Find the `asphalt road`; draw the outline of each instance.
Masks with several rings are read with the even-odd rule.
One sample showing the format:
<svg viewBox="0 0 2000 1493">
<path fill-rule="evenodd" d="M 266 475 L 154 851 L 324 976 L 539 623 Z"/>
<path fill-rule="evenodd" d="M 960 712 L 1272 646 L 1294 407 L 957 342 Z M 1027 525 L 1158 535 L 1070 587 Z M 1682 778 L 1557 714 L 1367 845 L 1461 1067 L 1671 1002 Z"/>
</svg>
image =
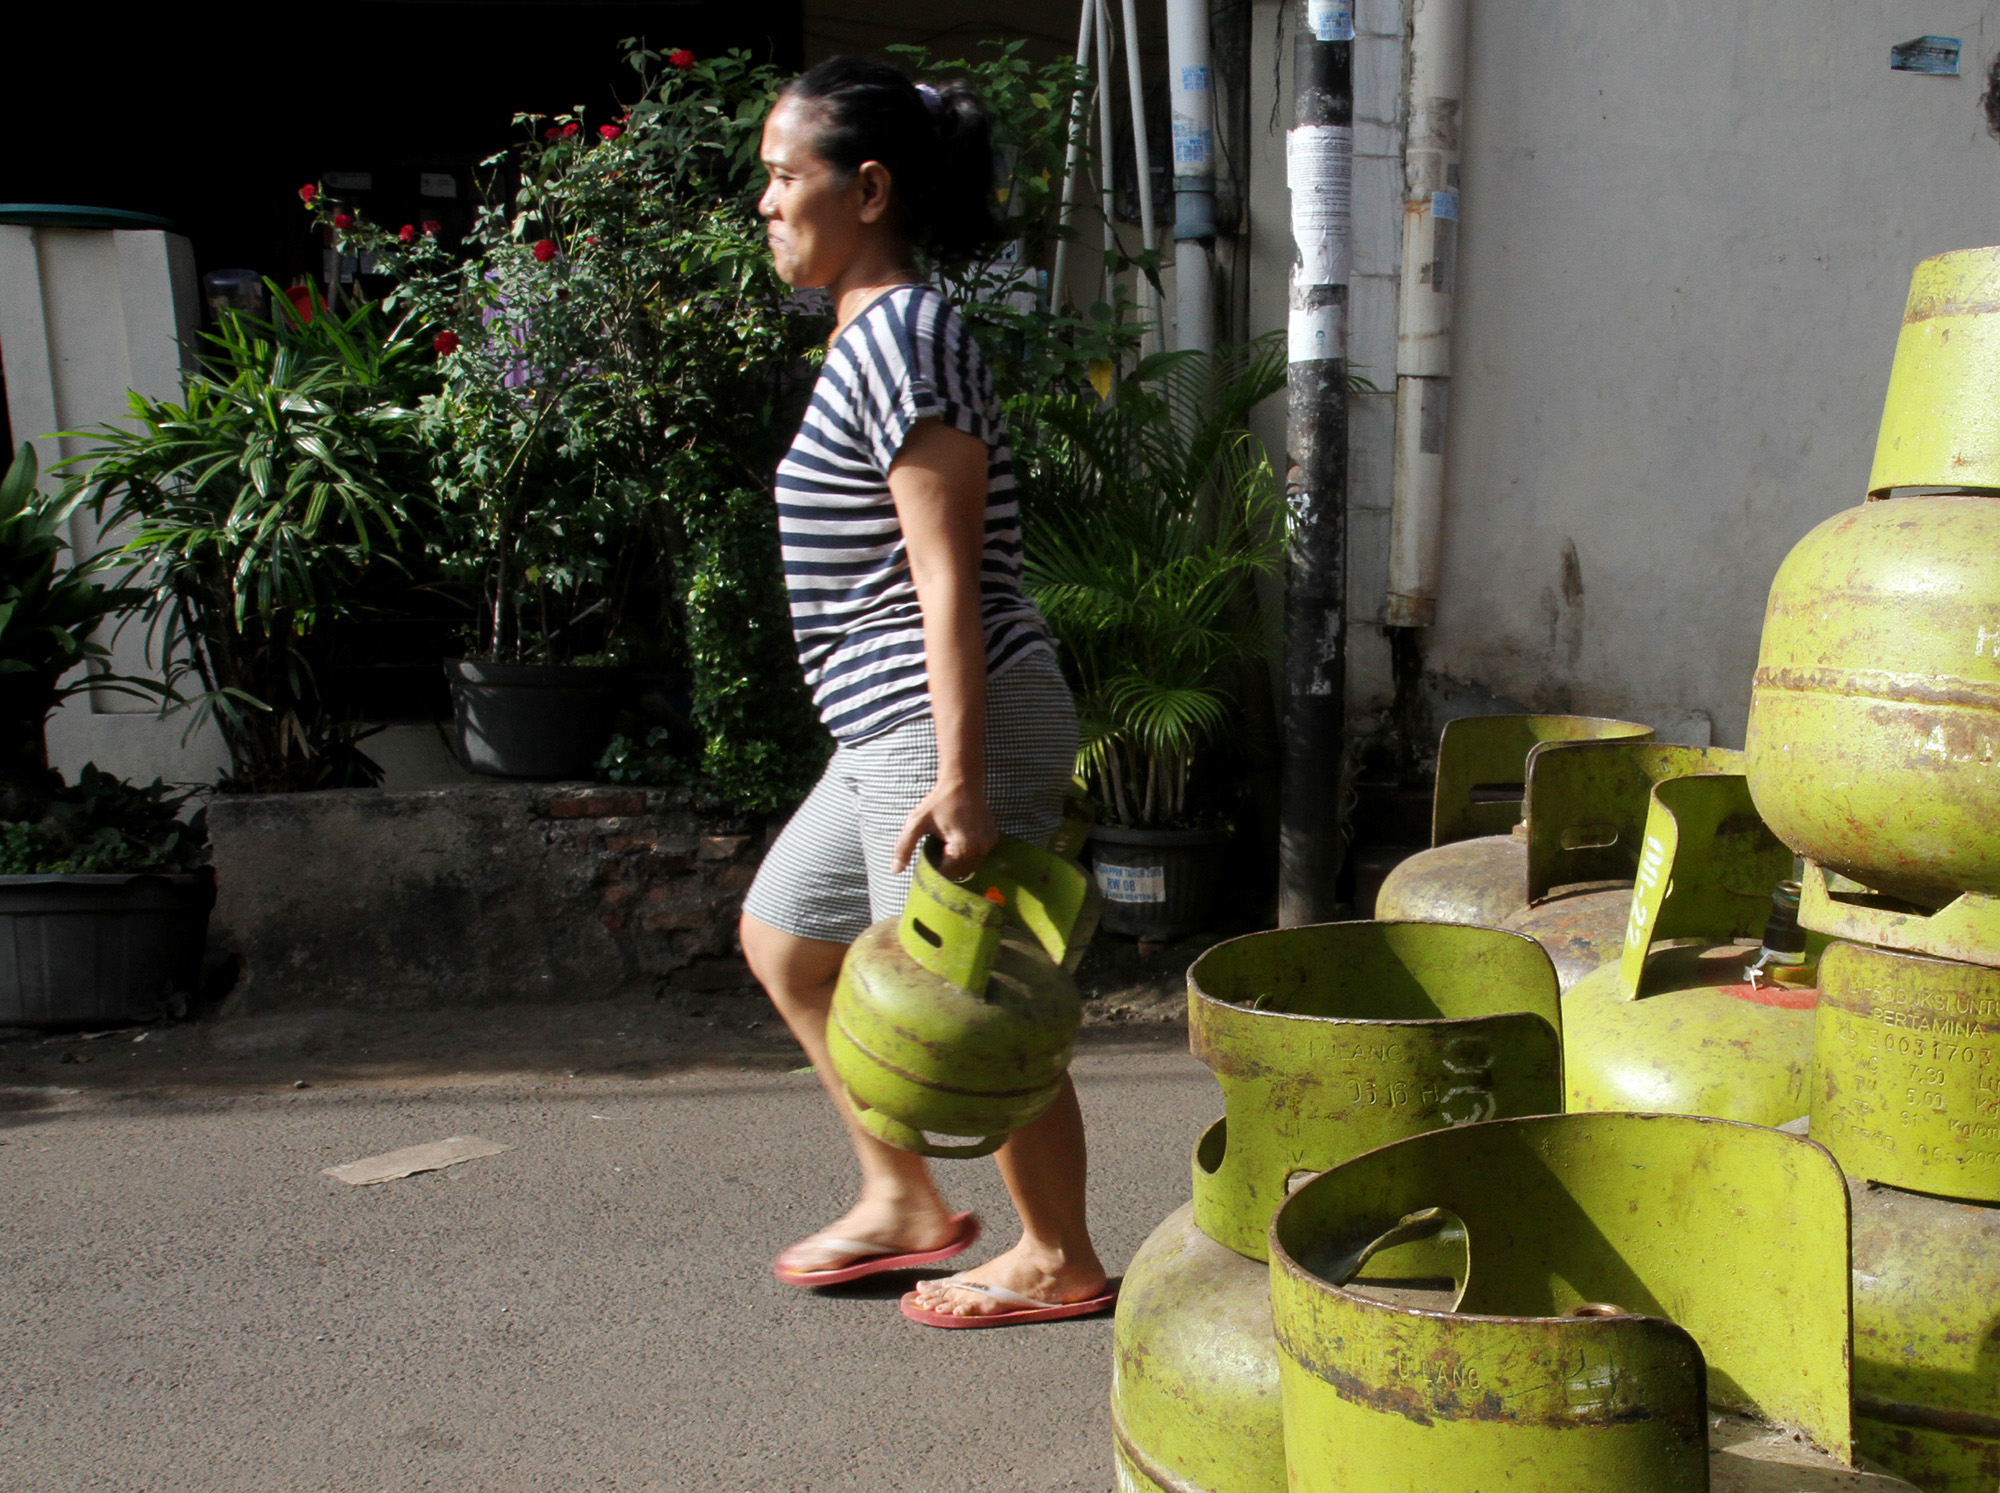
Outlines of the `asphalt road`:
<svg viewBox="0 0 2000 1493">
<path fill-rule="evenodd" d="M 541 1068 L 456 1062 L 447 1044 L 387 1078 L 327 1069 L 285 1051 L 169 1084 L 170 1065 L 120 1067 L 113 1039 L 91 1046 L 92 1066 L 63 1066 L 38 1043 L 0 1081 L 0 1488 L 10 1493 L 346 1490 L 725 1490 L 729 1493 L 1043 1493 L 1109 1490 L 1109 1320 L 951 1334 L 906 1323 L 894 1302 L 909 1277 L 812 1295 L 778 1286 L 766 1266 L 776 1249 L 842 1211 L 851 1181 L 837 1129 L 810 1075 L 732 1066 L 577 1074 L 552 1050 Z M 1221 1106 L 1213 1081 L 1172 1033 L 1139 1033 L 1086 1050 L 1075 1067 L 1093 1143 L 1093 1225 L 1114 1271 L 1188 1192 L 1188 1147 Z M 506 1153 L 376 1187 L 351 1187 L 319 1174 L 323 1166 L 454 1134 L 509 1143 Z M 991 1162 L 944 1163 L 953 1200 L 988 1217 L 981 1259 L 1010 1240 L 1012 1217 Z"/>
</svg>

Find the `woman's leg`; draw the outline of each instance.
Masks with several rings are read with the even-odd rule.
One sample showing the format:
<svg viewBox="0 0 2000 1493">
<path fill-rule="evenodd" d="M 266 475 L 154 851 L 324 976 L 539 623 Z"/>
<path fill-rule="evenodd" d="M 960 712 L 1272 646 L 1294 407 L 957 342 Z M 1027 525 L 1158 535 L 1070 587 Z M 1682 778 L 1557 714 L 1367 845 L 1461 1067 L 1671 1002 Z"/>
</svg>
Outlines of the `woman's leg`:
<svg viewBox="0 0 2000 1493">
<path fill-rule="evenodd" d="M 1065 1077 L 1061 1091 L 1044 1115 L 1011 1136 L 996 1158 L 1023 1225 L 1021 1240 L 1003 1255 L 964 1273 L 966 1277 L 1050 1302 L 1083 1300 L 1103 1292 L 1107 1276 L 1092 1246 L 1086 1219 L 1087 1154 L 1082 1118 L 1073 1084 Z M 1058 822 L 1075 752 L 1074 715 L 1066 686 L 1052 663 L 1028 663 L 989 685 L 989 799 L 1004 832 L 1045 844 Z M 1011 1309 L 991 1297 L 927 1282 L 917 1288 L 924 1305 L 936 1310 L 966 1315 Z"/>
<path fill-rule="evenodd" d="M 1059 1095 L 1042 1117 L 1012 1135 L 996 1157 L 1023 1226 L 1022 1238 L 1011 1250 L 963 1274 L 966 1278 L 1000 1286 L 1043 1302 L 1081 1301 L 1103 1293 L 1107 1277 L 1091 1243 L 1086 1218 L 1086 1146 L 1080 1110 L 1072 1083 L 1066 1077 Z M 982 1293 L 954 1289 L 940 1281 L 925 1281 L 916 1288 L 923 1306 L 959 1316 L 1015 1309 Z"/>
<path fill-rule="evenodd" d="M 932 1181 L 923 1158 L 886 1146 L 861 1128 L 827 1057 L 826 1024 L 846 944 L 785 934 L 745 912 L 740 923 L 740 936 L 747 962 L 808 1057 L 847 1129 L 862 1171 L 861 1197 L 854 1208 L 819 1234 L 791 1246 L 779 1256 L 779 1264 L 795 1272 L 833 1269 L 852 1262 L 853 1253 L 820 1242 L 824 1236 L 912 1251 L 939 1248 L 955 1235 L 951 1212 Z"/>
</svg>

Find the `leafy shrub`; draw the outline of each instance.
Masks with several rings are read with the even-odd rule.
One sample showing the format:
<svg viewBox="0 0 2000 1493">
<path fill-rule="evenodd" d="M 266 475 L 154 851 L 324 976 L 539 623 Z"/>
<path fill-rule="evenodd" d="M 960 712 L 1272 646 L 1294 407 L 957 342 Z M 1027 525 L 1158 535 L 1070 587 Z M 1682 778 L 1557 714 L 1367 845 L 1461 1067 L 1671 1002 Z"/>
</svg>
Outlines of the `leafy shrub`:
<svg viewBox="0 0 2000 1493">
<path fill-rule="evenodd" d="M 129 535 L 120 553 L 128 586 L 138 588 L 148 647 L 178 708 L 192 711 L 189 733 L 212 717 L 230 754 L 227 788 L 261 792 L 373 784 L 381 772 L 357 747 L 365 729 L 327 706 L 307 643 L 317 626 L 350 613 L 357 584 L 370 566 L 390 564 L 409 524 L 425 506 L 410 398 L 420 376 L 410 342 L 387 336 L 376 309 L 365 305 L 338 316 L 321 307 L 308 323 L 288 315 L 283 325 L 234 314 L 207 335 L 202 364 L 186 379 L 181 404 L 130 394 L 130 421 L 97 429 L 98 446 L 63 465 L 80 467 L 67 496 Z"/>
<path fill-rule="evenodd" d="M 148 687 L 102 673 L 79 672 L 81 667 L 105 662 L 109 652 L 92 636 L 108 616 L 138 599 L 138 592 L 105 586 L 96 578 L 105 567 L 101 556 L 64 564 L 62 530 L 72 504 L 46 496 L 37 489 L 38 464 L 33 447 L 24 443 L 14 455 L 0 488 L 0 795 L 16 809 L 49 786 L 45 731 L 47 715 L 64 700 L 93 686 L 143 692 Z"/>
<path fill-rule="evenodd" d="M 44 797 L 40 818 L 0 823 L 0 875 L 189 871 L 207 862 L 206 816 L 198 811 L 189 821 L 179 817 L 192 795 L 171 790 L 159 780 L 146 787 L 135 786 L 86 764 L 75 784 L 58 786 Z"/>
</svg>

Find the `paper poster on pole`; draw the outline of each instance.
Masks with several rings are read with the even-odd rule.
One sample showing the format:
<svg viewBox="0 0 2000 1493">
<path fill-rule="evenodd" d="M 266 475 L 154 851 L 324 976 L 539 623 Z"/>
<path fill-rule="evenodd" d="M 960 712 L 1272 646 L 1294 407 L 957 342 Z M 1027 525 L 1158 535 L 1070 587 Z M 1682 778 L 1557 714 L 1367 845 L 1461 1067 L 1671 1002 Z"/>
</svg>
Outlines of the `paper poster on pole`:
<svg viewBox="0 0 2000 1493">
<path fill-rule="evenodd" d="M 1289 133 L 1287 143 L 1287 178 L 1291 193 L 1292 228 L 1301 263 L 1298 282 L 1303 285 L 1347 285 L 1351 272 L 1350 230 L 1352 183 L 1352 130 L 1345 126 L 1299 126 Z"/>
</svg>

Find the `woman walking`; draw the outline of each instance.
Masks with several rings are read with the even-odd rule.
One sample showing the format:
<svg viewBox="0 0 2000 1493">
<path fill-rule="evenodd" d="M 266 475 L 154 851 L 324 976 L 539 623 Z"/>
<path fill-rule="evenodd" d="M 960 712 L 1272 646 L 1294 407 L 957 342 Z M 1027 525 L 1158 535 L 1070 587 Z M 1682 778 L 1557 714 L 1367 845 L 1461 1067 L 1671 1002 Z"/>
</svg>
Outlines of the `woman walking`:
<svg viewBox="0 0 2000 1493">
<path fill-rule="evenodd" d="M 807 414 L 777 477 L 779 524 L 796 639 L 806 679 L 837 748 L 820 782 L 774 844 L 747 896 L 740 934 L 749 964 L 813 1063 L 847 1129 L 861 1168 L 860 1199 L 846 1215 L 777 1257 L 778 1279 L 810 1287 L 941 1261 L 965 1251 L 979 1234 L 976 1217 L 952 1213 L 921 1158 L 883 1145 L 860 1128 L 829 1063 L 824 1032 L 845 948 L 869 925 L 903 910 L 912 859 L 925 836 L 941 841 L 946 875 L 966 875 L 1004 834 L 1045 845 L 1057 828 L 1076 746 L 1076 715 L 1040 616 L 1020 588 L 1021 540 L 1008 445 L 990 375 L 960 318 L 916 269 L 918 251 L 935 260 L 966 256 L 993 240 L 991 138 L 984 106 L 968 88 L 921 88 L 883 64 L 839 57 L 818 65 L 784 89 L 763 132 L 761 154 L 771 181 L 760 205 L 778 274 L 793 287 L 826 289 L 838 323 Z M 1041 1118 L 1011 1136 L 996 1157 L 1024 1227 L 1015 1247 L 965 1274 L 925 1283 L 902 1300 L 904 1313 L 935 1326 L 991 1326 L 1105 1311 L 1113 1301 L 1085 1224 L 1085 1141 L 1074 1089 L 1068 1084 Z"/>
</svg>

